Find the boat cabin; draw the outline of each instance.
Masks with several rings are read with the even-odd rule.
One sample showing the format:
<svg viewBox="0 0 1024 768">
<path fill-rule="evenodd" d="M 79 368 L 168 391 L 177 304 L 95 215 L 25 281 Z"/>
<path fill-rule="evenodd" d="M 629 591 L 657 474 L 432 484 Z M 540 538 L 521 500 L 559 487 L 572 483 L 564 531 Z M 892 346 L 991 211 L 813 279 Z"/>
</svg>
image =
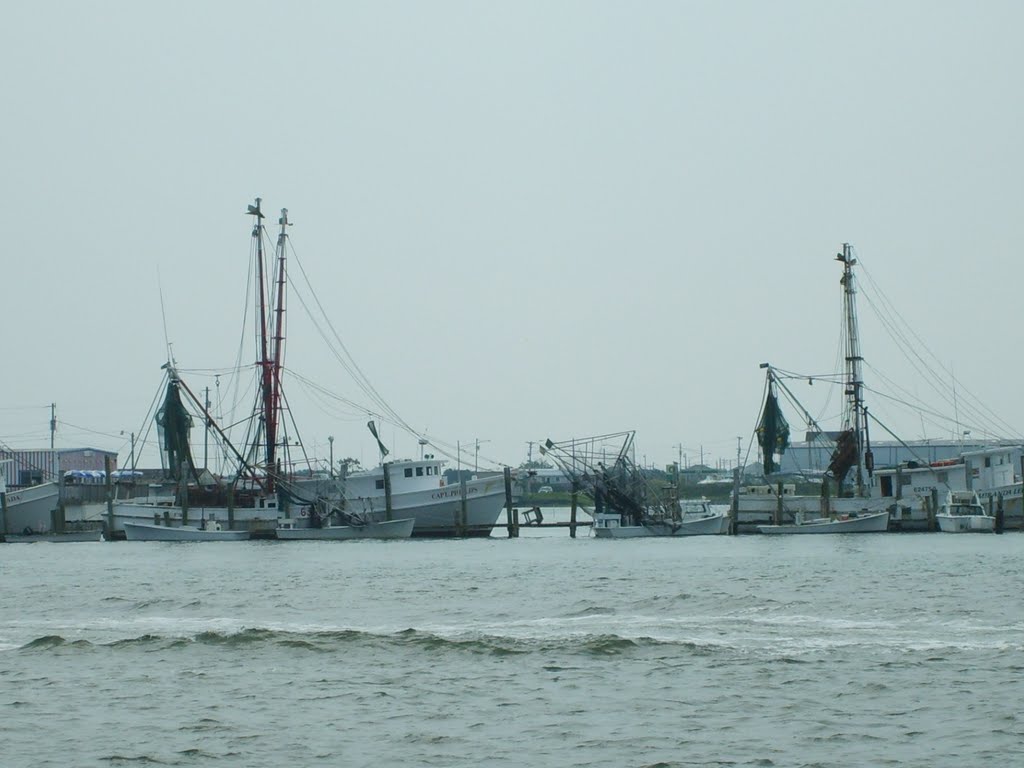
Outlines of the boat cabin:
<svg viewBox="0 0 1024 768">
<path fill-rule="evenodd" d="M 390 480 L 392 494 L 436 489 L 444 486 L 443 467 L 445 462 L 429 454 L 418 460 L 398 460 L 386 463 Z M 385 492 L 384 464 L 369 470 L 351 473 L 346 477 L 346 495 L 351 498 L 383 496 Z"/>
<path fill-rule="evenodd" d="M 965 452 L 956 458 L 927 463 L 910 461 L 893 468 L 876 469 L 871 482 L 871 494 L 873 498 L 905 500 L 927 497 L 936 491 L 942 499 L 947 491 L 965 491 L 991 489 L 1009 486 L 1020 480 L 1014 469 L 1019 464 L 1021 453 L 1020 446 L 1001 446 Z"/>
</svg>

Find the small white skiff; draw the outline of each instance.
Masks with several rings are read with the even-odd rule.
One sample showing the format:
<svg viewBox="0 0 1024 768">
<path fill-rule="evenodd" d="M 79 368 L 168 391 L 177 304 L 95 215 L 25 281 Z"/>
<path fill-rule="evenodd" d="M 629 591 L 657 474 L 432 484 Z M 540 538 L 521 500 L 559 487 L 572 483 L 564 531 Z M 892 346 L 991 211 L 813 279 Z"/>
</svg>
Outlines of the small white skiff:
<svg viewBox="0 0 1024 768">
<path fill-rule="evenodd" d="M 370 522 L 361 525 L 341 525 L 318 527 L 296 527 L 292 521 L 281 520 L 275 532 L 278 539 L 287 540 L 344 540 L 367 539 L 405 539 L 411 537 L 415 522 L 414 517 L 399 520 Z"/>
<path fill-rule="evenodd" d="M 792 524 L 758 526 L 758 532 L 765 534 L 827 534 L 884 532 L 888 530 L 889 515 L 888 511 L 874 513 L 842 515 L 830 518 L 815 518 L 803 521 L 801 514 L 797 512 L 797 520 Z"/>
<path fill-rule="evenodd" d="M 123 525 L 126 539 L 130 541 L 241 541 L 250 539 L 249 531 L 223 530 L 218 523 L 206 524 L 202 527 L 186 526 L 173 527 L 148 524 L 125 522 Z"/>
</svg>

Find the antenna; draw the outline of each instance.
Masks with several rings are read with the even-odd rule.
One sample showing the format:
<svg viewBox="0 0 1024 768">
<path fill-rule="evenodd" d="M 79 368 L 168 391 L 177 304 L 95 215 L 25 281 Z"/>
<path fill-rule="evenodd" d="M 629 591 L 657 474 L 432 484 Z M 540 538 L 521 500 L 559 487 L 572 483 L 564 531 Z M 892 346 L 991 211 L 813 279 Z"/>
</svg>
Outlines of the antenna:
<svg viewBox="0 0 1024 768">
<path fill-rule="evenodd" d="M 165 308 L 164 297 L 162 287 L 162 282 L 160 270 L 158 264 L 157 268 L 158 276 L 158 290 L 160 298 L 160 304 L 163 330 L 167 355 L 167 360 L 168 364 L 174 365 L 172 350 L 168 334 Z"/>
</svg>

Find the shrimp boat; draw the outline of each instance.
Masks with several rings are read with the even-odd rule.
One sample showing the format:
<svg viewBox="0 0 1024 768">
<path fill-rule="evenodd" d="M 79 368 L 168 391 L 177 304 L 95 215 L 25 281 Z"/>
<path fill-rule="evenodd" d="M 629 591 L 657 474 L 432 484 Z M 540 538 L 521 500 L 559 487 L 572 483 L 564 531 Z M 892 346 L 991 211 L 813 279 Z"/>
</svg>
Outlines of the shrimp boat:
<svg viewBox="0 0 1024 768">
<path fill-rule="evenodd" d="M 868 478 L 873 471 L 873 461 L 868 434 L 868 414 L 863 397 L 862 361 L 856 312 L 856 291 L 853 268 L 856 263 L 851 246 L 847 243 L 835 259 L 843 264 L 841 284 L 843 288 L 846 404 L 843 427 L 837 436 L 828 471 L 822 479 L 822 495 L 817 498 L 796 498 L 774 497 L 768 502 L 777 504 L 775 524 L 756 526 L 761 534 L 823 534 L 883 532 L 888 530 L 889 512 L 884 501 L 868 498 Z M 779 407 L 780 389 L 795 403 L 799 404 L 776 371 L 769 364 L 762 364 L 767 371 L 766 397 L 756 432 L 763 457 L 765 477 L 769 476 L 776 470 L 775 455 L 783 453 L 789 443 L 789 427 Z M 834 480 L 837 491 L 835 500 L 829 497 L 829 482 Z M 809 424 L 817 426 L 808 412 L 800 406 Z M 853 475 L 848 492 L 844 484 L 852 469 Z M 783 511 L 792 516 L 792 523 L 781 520 Z M 818 434 L 826 434 L 818 427 Z"/>
<path fill-rule="evenodd" d="M 729 519 L 725 513 L 715 512 L 706 500 L 679 501 L 669 489 L 651 481 L 635 461 L 635 431 L 627 431 L 559 442 L 548 440 L 541 444 L 541 453 L 554 461 L 578 490 L 582 490 L 594 500 L 592 534 L 596 538 L 620 539 L 647 537 L 674 537 L 728 533 Z"/>
<path fill-rule="evenodd" d="M 242 419 L 247 435 L 240 451 L 210 413 L 208 399 L 199 399 L 181 375 L 173 358 L 163 365 L 167 380 L 162 405 L 155 414 L 166 487 L 151 488 L 146 497 L 115 500 L 108 516 L 108 529 L 129 539 L 209 541 L 246 539 L 250 533 L 272 537 L 282 511 L 286 517 L 323 499 L 341 502 L 341 482 L 309 472 L 297 474 L 289 453 L 295 442 L 287 433 L 281 385 L 284 353 L 285 255 L 289 222 L 287 209 L 281 209 L 276 255 L 278 269 L 272 279 L 264 251 L 265 230 L 260 198 L 246 212 L 254 218 L 252 230 L 254 277 L 258 300 L 257 325 L 256 402 L 247 419 Z M 191 428 L 197 418 L 205 424 L 207 437 L 212 433 L 232 470 L 219 479 L 194 462 L 191 440 Z M 190 519 L 203 521 L 200 526 L 190 525 Z"/>
<path fill-rule="evenodd" d="M 301 444 L 294 421 L 289 424 L 282 386 L 285 337 L 284 328 L 289 218 L 287 209 L 281 209 L 274 270 L 265 263 L 265 227 L 260 198 L 246 212 L 253 217 L 252 236 L 257 296 L 256 326 L 257 348 L 255 405 L 248 417 L 237 423 L 248 425 L 244 442 L 237 449 L 209 411 L 209 405 L 192 391 L 171 359 L 165 366 L 167 385 L 162 407 L 157 414 L 164 471 L 172 492 L 160 488 L 146 497 L 114 502 L 110 528 L 120 533 L 128 523 L 166 527 L 189 526 L 189 519 L 212 519 L 227 529 L 247 531 L 265 538 L 299 539 L 398 538 L 416 536 L 489 536 L 504 506 L 504 478 L 500 476 L 477 477 L 456 485 L 444 485 L 440 462 L 430 455 L 417 461 L 390 461 L 368 472 L 340 473 L 318 469 L 308 457 L 292 461 Z M 222 449 L 232 471 L 221 480 L 197 469 L 191 449 L 190 431 L 193 420 L 201 420 Z M 382 461 L 387 452 L 378 436 Z M 372 419 L 369 428 L 377 436 Z"/>
<path fill-rule="evenodd" d="M 974 491 L 948 491 L 944 502 L 935 516 L 940 532 L 947 533 L 995 533 L 995 518 L 987 512 Z"/>
</svg>

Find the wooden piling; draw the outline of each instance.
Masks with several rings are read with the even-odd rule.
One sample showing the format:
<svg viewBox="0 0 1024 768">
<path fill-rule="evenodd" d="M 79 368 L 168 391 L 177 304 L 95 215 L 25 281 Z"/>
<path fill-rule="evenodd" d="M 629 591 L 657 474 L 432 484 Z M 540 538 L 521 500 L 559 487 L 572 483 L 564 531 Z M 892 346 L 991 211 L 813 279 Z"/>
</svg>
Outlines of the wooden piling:
<svg viewBox="0 0 1024 768">
<path fill-rule="evenodd" d="M 228 529 L 234 531 L 235 495 L 234 497 L 235 487 L 233 482 L 228 486 L 227 501 Z"/>
<path fill-rule="evenodd" d="M 777 495 L 776 507 L 773 522 L 774 525 L 782 525 L 783 521 L 783 483 L 779 480 L 776 491 Z"/>
<path fill-rule="evenodd" d="M 1003 494 L 998 494 L 998 500 L 996 509 L 994 525 L 994 532 L 997 534 L 1002 534 L 1004 530 L 1004 501 Z"/>
<path fill-rule="evenodd" d="M 393 518 L 392 493 L 390 470 L 390 462 L 385 462 L 382 466 L 384 483 L 385 497 L 385 519 L 390 522 Z"/>
<path fill-rule="evenodd" d="M 577 524 L 577 509 L 578 503 L 579 485 L 578 481 L 574 479 L 572 483 L 570 518 L 570 524 L 569 529 L 571 538 L 576 538 Z"/>
<path fill-rule="evenodd" d="M 733 487 L 728 514 L 727 535 L 735 535 L 737 531 L 740 481 L 740 468 L 738 464 L 734 470 Z"/>
<path fill-rule="evenodd" d="M 468 523 L 468 511 L 467 484 L 465 474 L 460 472 L 460 498 L 459 521 L 457 528 L 457 535 L 461 537 L 465 536 Z"/>
<path fill-rule="evenodd" d="M 113 497 L 111 471 L 111 459 L 110 455 L 104 455 L 105 481 L 104 479 L 107 510 L 107 525 L 106 538 L 108 541 L 112 539 L 114 528 Z"/>
<path fill-rule="evenodd" d="M 507 530 L 509 539 L 518 537 L 519 533 L 514 514 L 512 497 L 511 469 L 507 465 L 504 469 L 505 503 L 507 519 Z"/>
<path fill-rule="evenodd" d="M 6 534 L 8 504 L 6 490 L 5 492 L 0 492 L 0 539 Z"/>
<path fill-rule="evenodd" d="M 937 529 L 937 522 L 936 517 L 938 510 L 938 490 L 933 488 L 929 497 L 926 497 L 927 517 L 927 530 L 934 533 Z"/>
<path fill-rule="evenodd" d="M 52 511 L 52 523 L 51 530 L 56 533 L 64 533 L 66 528 L 65 488 L 64 473 L 59 471 L 58 476 L 58 491 L 59 491 L 57 508 Z"/>
<path fill-rule="evenodd" d="M 188 525 L 188 515 L 189 509 L 187 464 L 182 462 L 180 468 L 180 483 L 179 487 L 181 511 L 182 515 L 181 526 Z"/>
</svg>

